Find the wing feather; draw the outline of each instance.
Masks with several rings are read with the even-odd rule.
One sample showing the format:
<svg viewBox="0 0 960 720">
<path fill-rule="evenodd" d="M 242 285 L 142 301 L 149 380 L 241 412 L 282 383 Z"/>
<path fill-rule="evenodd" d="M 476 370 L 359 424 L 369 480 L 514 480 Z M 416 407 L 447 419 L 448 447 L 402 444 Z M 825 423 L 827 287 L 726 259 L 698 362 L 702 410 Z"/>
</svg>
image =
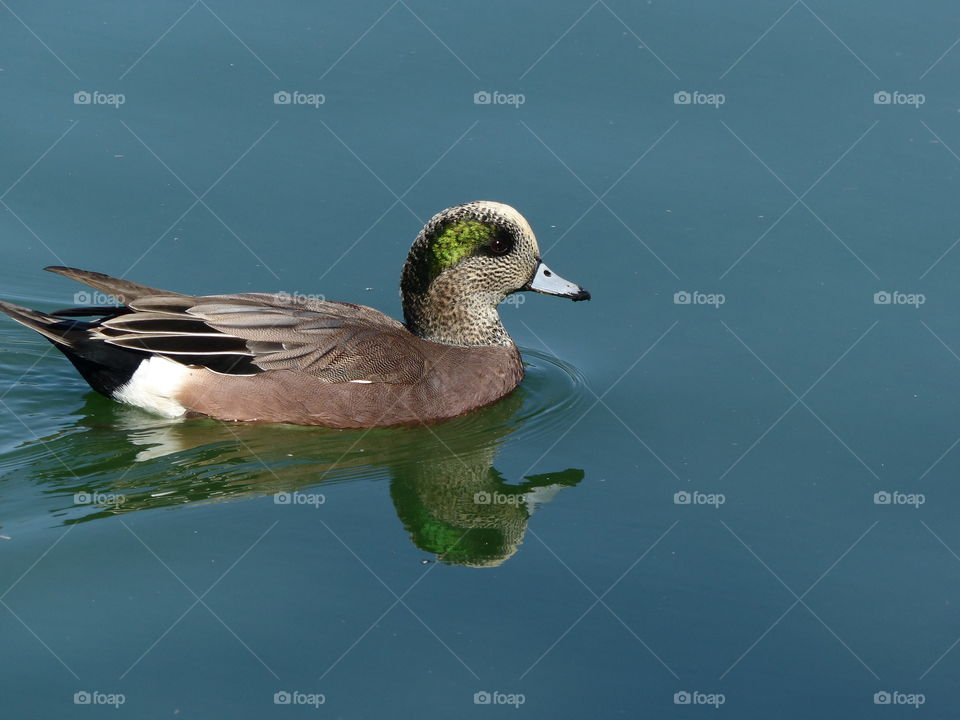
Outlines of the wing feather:
<svg viewBox="0 0 960 720">
<path fill-rule="evenodd" d="M 228 334 L 244 338 L 255 352 L 252 363 L 265 370 L 290 370 L 308 373 L 326 382 L 348 382 L 354 380 L 395 383 L 415 382 L 422 374 L 425 360 L 416 345 L 417 341 L 401 324 L 373 309 L 349 304 L 315 301 L 310 305 L 299 304 L 287 307 L 211 302 L 202 297 L 188 312 L 191 316 L 202 318 L 207 325 Z"/>
<path fill-rule="evenodd" d="M 242 374 L 270 371 L 299 371 L 330 383 L 353 382 L 415 383 L 422 377 L 425 363 L 419 340 L 397 321 L 370 307 L 278 294 L 252 293 L 196 297 L 152 288 L 102 274 L 70 268 L 54 267 L 48 269 L 116 296 L 122 305 L 60 310 L 62 316 L 101 316 L 95 327 L 98 337 L 107 343 L 168 357 L 181 363 L 202 366 L 221 373 Z"/>
</svg>

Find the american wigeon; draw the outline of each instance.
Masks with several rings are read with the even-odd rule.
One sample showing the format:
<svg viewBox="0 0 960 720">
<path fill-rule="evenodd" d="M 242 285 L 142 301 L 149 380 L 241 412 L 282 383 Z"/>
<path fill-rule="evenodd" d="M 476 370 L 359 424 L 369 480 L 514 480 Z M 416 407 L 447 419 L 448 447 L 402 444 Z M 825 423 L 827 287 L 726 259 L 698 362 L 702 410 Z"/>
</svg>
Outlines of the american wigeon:
<svg viewBox="0 0 960 720">
<path fill-rule="evenodd" d="M 280 294 L 251 293 L 197 297 L 153 288 L 98 273 L 63 267 L 45 268 L 114 296 L 120 305 L 71 308 L 47 314 L 0 301 L 0 310 L 46 337 L 70 360 L 93 389 L 113 399 L 170 417 L 200 414 L 223 420 L 274 422 L 352 428 L 433 422 L 455 417 L 495 401 L 514 390 L 524 375 L 519 351 L 502 324 L 496 306 L 514 291 L 531 290 L 577 300 L 590 299 L 588 291 L 557 276 L 542 262 L 535 235 L 525 218 L 509 205 L 480 200 L 453 207 L 434 215 L 415 239 L 402 272 L 401 289 L 405 325 L 370 307 Z"/>
</svg>

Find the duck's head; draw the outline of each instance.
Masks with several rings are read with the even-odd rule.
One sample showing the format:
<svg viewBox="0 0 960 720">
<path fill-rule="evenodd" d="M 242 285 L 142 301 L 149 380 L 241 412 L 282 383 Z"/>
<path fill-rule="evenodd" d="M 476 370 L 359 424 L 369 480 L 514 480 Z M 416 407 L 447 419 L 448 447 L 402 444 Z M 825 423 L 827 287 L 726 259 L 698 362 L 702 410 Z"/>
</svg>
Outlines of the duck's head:
<svg viewBox="0 0 960 720">
<path fill-rule="evenodd" d="M 511 206 L 491 201 L 476 201 L 446 209 L 429 220 L 412 245 L 401 279 L 401 292 L 406 323 L 410 330 L 424 339 L 454 345 L 512 345 L 512 341 L 500 322 L 497 306 L 511 293 L 528 290 L 570 298 L 575 301 L 590 299 L 590 294 L 581 287 L 556 275 L 542 261 L 535 235 L 526 219 Z"/>
</svg>

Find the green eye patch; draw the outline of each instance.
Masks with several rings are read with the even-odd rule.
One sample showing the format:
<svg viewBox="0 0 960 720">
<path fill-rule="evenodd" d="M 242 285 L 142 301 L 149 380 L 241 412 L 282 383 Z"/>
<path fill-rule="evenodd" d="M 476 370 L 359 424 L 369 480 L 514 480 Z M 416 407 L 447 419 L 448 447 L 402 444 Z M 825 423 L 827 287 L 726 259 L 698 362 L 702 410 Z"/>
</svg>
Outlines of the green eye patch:
<svg viewBox="0 0 960 720">
<path fill-rule="evenodd" d="M 492 240 L 496 231 L 494 226 L 472 220 L 461 220 L 448 226 L 432 242 L 430 246 L 430 254 L 431 278 L 434 278 L 447 268 L 454 266 L 464 258 L 472 254 L 479 248 Z"/>
</svg>

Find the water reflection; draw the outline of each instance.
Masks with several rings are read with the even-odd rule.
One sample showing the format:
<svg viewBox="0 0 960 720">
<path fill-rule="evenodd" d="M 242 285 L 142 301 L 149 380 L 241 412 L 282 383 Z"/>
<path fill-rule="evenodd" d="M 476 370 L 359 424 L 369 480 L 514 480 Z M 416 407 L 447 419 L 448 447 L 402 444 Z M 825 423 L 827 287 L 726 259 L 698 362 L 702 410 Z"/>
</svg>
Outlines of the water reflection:
<svg viewBox="0 0 960 720">
<path fill-rule="evenodd" d="M 492 464 L 497 448 L 491 446 L 480 453 L 418 464 L 408 472 L 394 475 L 390 488 L 397 514 L 418 548 L 435 554 L 444 563 L 479 567 L 499 565 L 515 553 L 523 539 L 529 519 L 538 506 L 550 500 L 560 489 L 578 484 L 584 475 L 582 470 L 569 469 L 561 472 L 526 477 L 521 484 L 508 484 Z"/>
<path fill-rule="evenodd" d="M 231 425 L 203 419 L 170 422 L 112 402 L 90 393 L 73 423 L 55 436 L 26 444 L 4 458 L 0 470 L 3 481 L 42 480 L 44 494 L 59 499 L 54 513 L 63 524 L 86 522 L 121 513 L 195 503 L 224 501 L 320 488 L 334 483 L 364 479 L 387 479 L 397 515 L 416 546 L 445 563 L 478 567 L 499 565 L 518 551 L 533 512 L 563 489 L 578 484 L 584 476 L 583 470 L 570 469 L 520 478 L 504 478 L 493 464 L 505 438 L 549 440 L 577 408 L 576 387 L 560 388 L 547 377 L 548 373 L 533 372 L 531 382 L 497 404 L 466 417 L 435 426 L 347 431 L 277 425 Z M 103 493 L 98 502 L 86 505 L 84 494 Z M 542 391 L 549 385 L 558 397 Z"/>
</svg>

